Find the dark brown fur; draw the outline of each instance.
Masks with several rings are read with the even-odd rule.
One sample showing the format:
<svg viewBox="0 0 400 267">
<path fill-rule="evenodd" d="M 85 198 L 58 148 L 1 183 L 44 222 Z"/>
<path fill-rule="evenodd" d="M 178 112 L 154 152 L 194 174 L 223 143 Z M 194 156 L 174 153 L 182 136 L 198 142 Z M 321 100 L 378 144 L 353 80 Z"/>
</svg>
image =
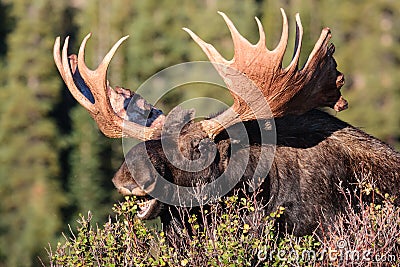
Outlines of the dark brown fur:
<svg viewBox="0 0 400 267">
<path fill-rule="evenodd" d="M 340 120 L 321 111 L 313 110 L 301 116 L 287 116 L 275 120 L 277 136 L 276 152 L 270 170 L 261 186 L 263 201 L 268 204 L 266 212 L 274 211 L 279 205 L 286 208 L 280 223 L 297 235 L 311 234 L 319 225 L 328 226 L 338 213 L 344 210 L 346 203 L 343 195 L 339 189 L 339 185 L 349 189 L 352 194 L 357 185 L 358 180 L 363 179 L 370 183 L 375 183 L 382 193 L 388 193 L 396 198 L 395 204 L 400 205 L 400 154 L 383 142 Z M 233 145 L 224 131 L 215 140 L 218 150 L 217 156 L 211 165 L 203 171 L 192 173 L 184 172 L 174 167 L 165 156 L 159 140 L 144 142 L 133 148 L 113 180 L 117 187 L 123 185 L 131 188 L 137 186 L 132 177 L 146 180 L 149 184 L 153 183 L 157 184 L 155 170 L 167 179 L 178 185 L 191 186 L 201 182 L 210 182 L 224 172 L 229 159 L 228 148 Z M 243 186 L 254 174 L 256 165 L 261 163 L 261 173 L 266 170 L 270 157 L 260 159 L 261 147 L 270 147 L 274 144 L 260 143 L 260 131 L 256 122 L 245 122 L 250 139 L 251 156 L 239 186 Z M 181 148 L 184 155 L 195 158 L 199 155 L 198 144 L 204 137 L 199 129 L 191 129 L 189 124 L 186 134 L 191 136 L 198 130 L 198 138 L 191 138 L 192 142 L 183 142 L 186 146 Z M 175 207 L 166 207 L 160 202 L 152 217 L 160 215 L 166 227 L 177 221 Z M 233 168 L 230 173 L 232 177 L 241 170 Z M 145 159 L 147 154 L 154 168 L 150 167 Z M 127 165 L 132 164 L 131 169 L 134 173 L 128 172 Z M 243 153 L 240 148 L 234 153 Z"/>
</svg>

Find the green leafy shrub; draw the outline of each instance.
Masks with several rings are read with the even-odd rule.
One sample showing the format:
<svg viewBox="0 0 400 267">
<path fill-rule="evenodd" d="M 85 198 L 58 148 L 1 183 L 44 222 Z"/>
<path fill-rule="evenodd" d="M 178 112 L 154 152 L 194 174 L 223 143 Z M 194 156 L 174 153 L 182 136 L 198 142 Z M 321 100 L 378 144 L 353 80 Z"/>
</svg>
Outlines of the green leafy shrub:
<svg viewBox="0 0 400 267">
<path fill-rule="evenodd" d="M 91 212 L 85 217 L 81 216 L 78 229 L 65 238 L 65 243 L 59 243 L 55 251 L 49 250 L 51 266 L 330 266 L 365 266 L 369 264 L 376 266 L 398 266 L 400 259 L 399 245 L 400 241 L 400 208 L 394 207 L 387 195 L 382 204 L 361 204 L 361 211 L 356 213 L 350 208 L 348 214 L 339 217 L 337 223 L 332 227 L 331 231 L 320 236 L 315 235 L 300 237 L 296 237 L 289 234 L 278 234 L 275 227 L 276 221 L 286 210 L 282 207 L 270 214 L 265 214 L 264 209 L 254 197 L 239 197 L 240 193 L 232 196 L 223 198 L 206 208 L 202 208 L 199 216 L 191 214 L 188 209 L 182 209 L 182 217 L 188 217 L 189 229 L 184 229 L 179 235 L 167 241 L 164 233 L 159 227 L 149 226 L 135 217 L 138 208 L 134 198 L 127 197 L 124 202 L 114 205 L 115 218 L 111 219 L 101 227 L 91 225 Z"/>
</svg>

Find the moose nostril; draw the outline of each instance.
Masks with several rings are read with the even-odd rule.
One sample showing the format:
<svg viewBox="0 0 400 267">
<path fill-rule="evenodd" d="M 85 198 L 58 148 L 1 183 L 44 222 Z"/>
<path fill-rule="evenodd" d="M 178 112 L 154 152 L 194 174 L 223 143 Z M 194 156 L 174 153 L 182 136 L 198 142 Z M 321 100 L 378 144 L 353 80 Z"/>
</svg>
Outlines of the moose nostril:
<svg viewBox="0 0 400 267">
<path fill-rule="evenodd" d="M 128 185 L 126 185 L 119 187 L 118 188 L 119 193 L 123 195 L 130 195 L 134 194 L 135 187 L 136 189 L 137 187 L 137 186 L 130 184 Z"/>
<path fill-rule="evenodd" d="M 127 189 L 132 192 L 137 186 L 132 184 L 128 184 L 130 185 L 124 185 L 123 187 Z"/>
</svg>

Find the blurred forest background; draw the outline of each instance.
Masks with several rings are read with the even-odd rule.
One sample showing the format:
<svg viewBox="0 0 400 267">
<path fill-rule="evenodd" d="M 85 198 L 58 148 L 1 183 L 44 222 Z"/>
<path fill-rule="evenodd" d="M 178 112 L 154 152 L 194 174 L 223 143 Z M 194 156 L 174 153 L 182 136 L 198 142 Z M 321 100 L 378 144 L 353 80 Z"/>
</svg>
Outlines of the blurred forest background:
<svg viewBox="0 0 400 267">
<path fill-rule="evenodd" d="M 294 34 L 294 14 L 300 11 L 304 29 L 302 57 L 303 63 L 319 37 L 322 27 L 329 26 L 333 33 L 332 41 L 336 47 L 335 57 L 341 70 L 346 76 L 346 86 L 341 90 L 351 107 L 337 116 L 400 149 L 400 0 L 366 0 L 350 1 L 346 0 L 306 1 L 295 0 L 275 1 L 270 0 L 224 1 L 211 0 L 201 1 L 155 0 L 138 1 L 126 0 L 112 1 L 56 0 L 0 0 L 0 246 L 0 266 L 40 266 L 38 256 L 45 260 L 47 256 L 44 248 L 62 238 L 61 232 L 68 232 L 68 224 L 75 225 L 79 213 L 85 214 L 91 209 L 97 222 L 103 222 L 111 212 L 112 203 L 121 198 L 112 185 L 111 178 L 123 160 L 121 140 L 110 140 L 102 135 L 87 112 L 80 107 L 65 88 L 53 62 L 52 49 L 56 36 L 71 36 L 70 52 L 76 52 L 83 37 L 89 32 L 94 33 L 87 47 L 86 58 L 89 66 L 95 67 L 115 41 L 128 34 L 132 37 L 118 50 L 108 75 L 112 86 L 121 85 L 134 90 L 151 75 L 173 64 L 196 60 L 207 60 L 206 56 L 181 28 L 187 26 L 208 42 L 212 43 L 229 59 L 233 54 L 231 39 L 223 20 L 216 12 L 220 10 L 228 14 L 243 35 L 253 42 L 257 41 L 258 30 L 253 16 L 258 16 L 262 21 L 267 34 L 267 45 L 271 48 L 277 44 L 281 31 L 280 6 L 286 9 L 292 38 Z M 173 103 L 190 96 L 180 92 L 168 103 Z"/>
</svg>

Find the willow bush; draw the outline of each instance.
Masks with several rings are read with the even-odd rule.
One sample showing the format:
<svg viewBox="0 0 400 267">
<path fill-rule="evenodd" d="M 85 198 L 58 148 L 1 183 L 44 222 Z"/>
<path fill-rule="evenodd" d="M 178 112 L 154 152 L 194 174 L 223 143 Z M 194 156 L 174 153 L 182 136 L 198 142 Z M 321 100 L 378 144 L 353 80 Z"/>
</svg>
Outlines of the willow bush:
<svg viewBox="0 0 400 267">
<path fill-rule="evenodd" d="M 199 214 L 193 216 L 188 209 L 182 208 L 182 218 L 188 218 L 188 226 L 171 238 L 167 238 L 161 227 L 150 226 L 135 217 L 138 208 L 135 197 L 126 197 L 124 201 L 114 205 L 115 216 L 100 227 L 91 224 L 92 213 L 80 217 L 78 228 L 65 237 L 65 241 L 58 243 L 57 248 L 48 250 L 51 266 L 329 266 L 365 266 L 371 264 L 375 266 L 398 266 L 400 262 L 400 210 L 392 204 L 392 199 L 387 195 L 378 203 L 364 203 L 362 199 L 364 195 L 380 194 L 373 188 L 359 191 L 359 211 L 354 212 L 354 208 L 349 208 L 347 213 L 340 216 L 329 232 L 300 237 L 295 237 L 289 233 L 279 234 L 276 222 L 285 211 L 282 206 L 270 214 L 265 214 L 264 209 L 254 197 L 243 197 L 238 193 L 221 199 L 206 208 L 202 208 Z M 342 193 L 348 195 L 347 190 Z M 353 204 L 349 202 L 349 207 Z"/>
</svg>

